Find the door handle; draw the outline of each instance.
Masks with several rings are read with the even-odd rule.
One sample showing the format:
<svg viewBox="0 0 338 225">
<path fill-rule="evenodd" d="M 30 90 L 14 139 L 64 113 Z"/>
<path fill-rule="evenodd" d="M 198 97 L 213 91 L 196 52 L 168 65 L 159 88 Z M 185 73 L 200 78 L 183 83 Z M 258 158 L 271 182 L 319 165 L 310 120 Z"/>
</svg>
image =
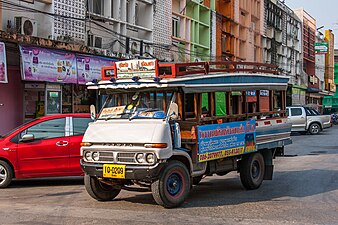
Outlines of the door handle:
<svg viewBox="0 0 338 225">
<path fill-rule="evenodd" d="M 56 146 L 67 146 L 68 145 L 68 141 L 60 141 L 56 143 Z"/>
</svg>

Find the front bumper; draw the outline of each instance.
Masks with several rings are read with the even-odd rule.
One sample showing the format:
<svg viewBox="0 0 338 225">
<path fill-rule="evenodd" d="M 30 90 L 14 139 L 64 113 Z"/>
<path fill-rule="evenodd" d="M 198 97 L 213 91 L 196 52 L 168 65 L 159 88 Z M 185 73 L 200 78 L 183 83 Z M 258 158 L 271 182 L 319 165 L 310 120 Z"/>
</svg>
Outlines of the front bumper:
<svg viewBox="0 0 338 225">
<path fill-rule="evenodd" d="M 154 166 L 132 166 L 126 165 L 125 178 L 125 179 L 134 180 L 156 180 L 159 176 L 162 169 L 165 165 L 167 163 L 159 163 Z M 80 165 L 83 171 L 87 174 L 91 176 L 102 177 L 103 173 L 103 164 L 92 163 L 88 163 L 81 159 L 80 161 Z"/>
</svg>

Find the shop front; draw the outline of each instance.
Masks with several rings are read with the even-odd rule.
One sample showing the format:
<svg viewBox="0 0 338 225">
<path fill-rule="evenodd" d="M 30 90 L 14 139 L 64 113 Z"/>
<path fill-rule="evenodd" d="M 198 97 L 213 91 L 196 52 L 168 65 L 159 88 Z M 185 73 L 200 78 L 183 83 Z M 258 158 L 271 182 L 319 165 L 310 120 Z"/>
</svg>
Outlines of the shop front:
<svg viewBox="0 0 338 225">
<path fill-rule="evenodd" d="M 24 119 L 25 121 L 45 115 L 63 113 L 88 113 L 90 104 L 94 104 L 96 99 L 96 93 L 87 90 L 85 84 L 90 81 L 101 78 L 101 68 L 105 66 L 112 66 L 115 59 L 104 57 L 84 55 L 60 50 L 43 48 L 32 46 L 20 46 L 21 64 L 21 69 L 22 79 L 24 83 Z"/>
<path fill-rule="evenodd" d="M 91 55 L 80 54 L 72 52 L 55 49 L 43 48 L 34 46 L 22 45 L 10 50 L 16 52 L 17 58 L 17 66 L 6 68 L 6 58 L 5 47 L 2 48 L 0 41 L 0 83 L 1 87 L 0 94 L 0 104 L 1 120 L 0 135 L 4 134 L 15 127 L 30 120 L 46 115 L 62 113 L 89 113 L 90 104 L 95 104 L 97 95 L 96 91 L 88 91 L 85 84 L 94 79 L 101 79 L 101 68 L 105 66 L 112 66 L 117 59 Z M 1 49 L 3 49 L 3 54 L 1 54 Z M 4 69 L 1 69 L 2 65 Z M 1 71 L 4 71 L 3 75 Z"/>
</svg>

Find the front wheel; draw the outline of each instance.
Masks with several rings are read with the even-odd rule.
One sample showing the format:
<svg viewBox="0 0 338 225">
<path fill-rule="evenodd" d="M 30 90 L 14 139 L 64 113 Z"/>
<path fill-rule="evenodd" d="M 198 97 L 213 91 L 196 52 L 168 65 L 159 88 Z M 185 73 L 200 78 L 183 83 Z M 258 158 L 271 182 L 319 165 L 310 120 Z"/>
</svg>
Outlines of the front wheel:
<svg viewBox="0 0 338 225">
<path fill-rule="evenodd" d="M 86 174 L 84 178 L 84 181 L 85 187 L 89 195 L 93 198 L 99 201 L 107 201 L 112 200 L 120 193 L 121 189 L 117 189 L 109 185 L 105 184 L 98 180 L 98 178 L 93 176 L 90 176 Z"/>
<path fill-rule="evenodd" d="M 249 190 L 253 190 L 259 188 L 263 181 L 265 170 L 265 166 L 264 159 L 261 153 L 253 153 L 248 156 L 245 157 L 242 161 L 240 167 L 240 177 L 242 184 L 245 188 Z"/>
<path fill-rule="evenodd" d="M 9 164 L 7 162 L 0 160 L 0 188 L 6 188 L 11 182 L 13 178 L 13 170 Z"/>
<path fill-rule="evenodd" d="M 161 205 L 166 208 L 173 208 L 178 206 L 182 204 L 188 195 L 190 190 L 190 175 L 187 168 L 183 163 L 179 161 L 174 160 L 169 162 L 162 172 L 158 180 L 152 183 L 151 188 L 153 197 L 157 204 Z"/>
<path fill-rule="evenodd" d="M 309 130 L 310 134 L 314 135 L 319 134 L 321 129 L 319 124 L 317 123 L 312 123 L 309 128 Z"/>
</svg>

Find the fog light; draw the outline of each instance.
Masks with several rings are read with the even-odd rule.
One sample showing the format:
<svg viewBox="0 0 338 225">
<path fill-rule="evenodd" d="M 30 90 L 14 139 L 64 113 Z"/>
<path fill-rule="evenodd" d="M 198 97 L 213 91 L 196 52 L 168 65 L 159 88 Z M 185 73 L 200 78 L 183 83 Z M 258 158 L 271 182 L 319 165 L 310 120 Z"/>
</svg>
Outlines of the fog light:
<svg viewBox="0 0 338 225">
<path fill-rule="evenodd" d="M 148 154 L 147 153 L 146 160 L 148 163 L 153 164 L 155 160 L 154 154 L 152 153 Z"/>
<path fill-rule="evenodd" d="M 93 160 L 95 161 L 99 161 L 99 153 L 97 152 L 93 152 L 92 157 Z"/>
<path fill-rule="evenodd" d="M 92 153 L 90 151 L 86 151 L 88 152 L 85 152 L 84 156 L 85 156 L 86 161 L 92 161 Z"/>
<path fill-rule="evenodd" d="M 136 156 L 136 161 L 139 163 L 144 163 L 145 162 L 144 155 L 143 153 L 138 153 Z"/>
</svg>

